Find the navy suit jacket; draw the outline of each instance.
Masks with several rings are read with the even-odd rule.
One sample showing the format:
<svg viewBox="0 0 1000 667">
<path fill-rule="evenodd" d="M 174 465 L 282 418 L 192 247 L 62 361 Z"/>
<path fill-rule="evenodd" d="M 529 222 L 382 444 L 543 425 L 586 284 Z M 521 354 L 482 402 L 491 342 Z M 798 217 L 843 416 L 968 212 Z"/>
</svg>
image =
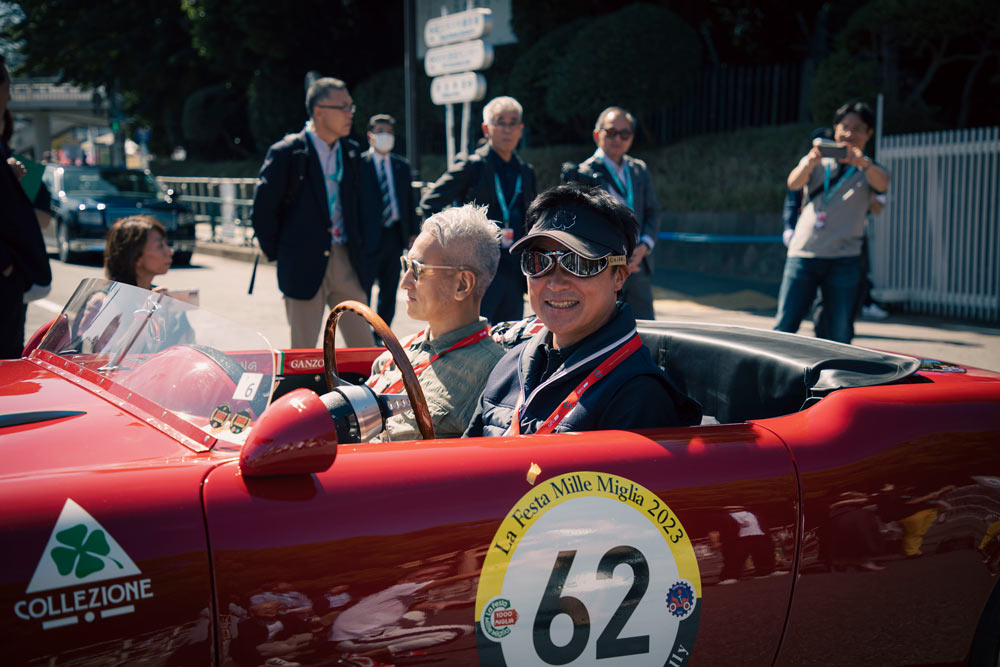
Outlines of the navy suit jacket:
<svg viewBox="0 0 1000 667">
<path fill-rule="evenodd" d="M 360 207 L 362 231 L 365 245 L 376 253 L 382 246 L 384 232 L 398 235 L 403 248 L 409 247 L 409 237 L 419 234 L 419 225 L 416 213 L 416 203 L 412 186 L 412 174 L 410 166 L 406 159 L 394 153 L 389 154 L 392 171 L 393 190 L 401 219 L 387 230 L 382 223 L 382 198 L 376 170 L 374 151 L 370 149 L 362 154 Z"/>
<path fill-rule="evenodd" d="M 330 229 L 331 225 L 323 174 L 317 153 L 305 130 L 295 134 L 290 134 L 270 147 L 261 168 L 253 205 L 252 221 L 260 247 L 269 260 L 277 260 L 277 273 L 279 288 L 286 296 L 299 299 L 313 299 L 321 285 L 329 259 L 332 241 Z M 340 184 L 340 196 L 350 262 L 363 288 L 370 290 L 375 269 L 368 259 L 360 222 L 360 191 L 361 151 L 358 142 L 346 137 L 340 139 L 344 164 L 343 178 Z M 298 177 L 293 154 L 305 151 L 306 155 L 305 178 L 294 201 L 285 207 L 284 199 L 291 179 Z"/>
</svg>

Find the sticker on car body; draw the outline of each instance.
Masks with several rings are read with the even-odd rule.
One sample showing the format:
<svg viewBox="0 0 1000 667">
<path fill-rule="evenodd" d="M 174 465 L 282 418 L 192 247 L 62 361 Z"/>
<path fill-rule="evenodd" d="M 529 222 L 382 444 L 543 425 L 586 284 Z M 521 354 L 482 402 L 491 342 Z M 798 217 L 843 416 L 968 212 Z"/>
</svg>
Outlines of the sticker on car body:
<svg viewBox="0 0 1000 667">
<path fill-rule="evenodd" d="M 700 617 L 701 583 L 697 560 L 689 536 L 673 511 L 651 491 L 627 478 L 605 473 L 581 471 L 555 476 L 527 492 L 503 519 L 487 554 L 480 578 L 475 606 L 478 652 L 481 665 L 661 665 L 683 667 L 691 657 Z"/>
<path fill-rule="evenodd" d="M 64 504 L 26 591 L 29 596 L 14 603 L 14 612 L 17 617 L 27 621 L 40 621 L 45 630 L 108 618 L 134 613 L 136 602 L 154 597 L 150 578 L 142 578 L 142 572 L 119 544 L 97 520 L 73 500 L 68 498 Z M 125 579 L 111 583 L 98 583 L 112 579 Z"/>
</svg>

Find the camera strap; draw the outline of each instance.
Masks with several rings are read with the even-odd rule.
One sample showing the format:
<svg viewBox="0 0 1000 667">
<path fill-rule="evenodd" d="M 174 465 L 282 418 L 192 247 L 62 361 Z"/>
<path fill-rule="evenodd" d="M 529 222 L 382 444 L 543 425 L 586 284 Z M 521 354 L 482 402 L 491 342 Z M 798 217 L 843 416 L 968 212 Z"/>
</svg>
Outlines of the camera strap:
<svg viewBox="0 0 1000 667">
<path fill-rule="evenodd" d="M 827 204 L 837 192 L 857 170 L 853 165 L 845 169 L 841 166 L 838 166 L 838 171 L 833 184 L 830 183 L 831 171 L 830 166 L 826 164 L 825 168 L 823 188 L 814 193 L 810 192 L 809 203 L 813 203 L 818 197 L 822 196 L 822 204 Z"/>
</svg>

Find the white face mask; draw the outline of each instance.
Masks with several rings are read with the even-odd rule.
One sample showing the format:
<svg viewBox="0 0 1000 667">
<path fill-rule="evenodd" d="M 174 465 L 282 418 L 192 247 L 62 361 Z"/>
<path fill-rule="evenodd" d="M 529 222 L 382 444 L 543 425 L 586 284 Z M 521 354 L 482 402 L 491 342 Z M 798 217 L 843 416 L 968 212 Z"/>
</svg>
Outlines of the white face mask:
<svg viewBox="0 0 1000 667">
<path fill-rule="evenodd" d="M 377 133 L 373 135 L 373 141 L 372 146 L 377 152 L 384 153 L 391 151 L 394 145 L 394 135 L 390 133 Z"/>
</svg>

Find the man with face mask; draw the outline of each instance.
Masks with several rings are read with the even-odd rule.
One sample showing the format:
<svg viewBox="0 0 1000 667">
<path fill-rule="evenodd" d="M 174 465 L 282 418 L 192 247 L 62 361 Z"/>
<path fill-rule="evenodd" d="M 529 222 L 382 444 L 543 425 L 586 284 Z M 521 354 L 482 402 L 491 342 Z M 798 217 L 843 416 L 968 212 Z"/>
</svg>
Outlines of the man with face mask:
<svg viewBox="0 0 1000 667">
<path fill-rule="evenodd" d="M 362 154 L 361 183 L 361 221 L 365 238 L 364 243 L 375 264 L 375 280 L 380 287 L 376 311 L 387 324 L 391 324 L 395 311 L 400 272 L 400 255 L 408 248 L 419 231 L 416 215 L 410 164 L 404 158 L 391 152 L 394 145 L 395 120 L 391 115 L 379 114 L 369 118 L 367 136 L 370 149 Z"/>
</svg>

